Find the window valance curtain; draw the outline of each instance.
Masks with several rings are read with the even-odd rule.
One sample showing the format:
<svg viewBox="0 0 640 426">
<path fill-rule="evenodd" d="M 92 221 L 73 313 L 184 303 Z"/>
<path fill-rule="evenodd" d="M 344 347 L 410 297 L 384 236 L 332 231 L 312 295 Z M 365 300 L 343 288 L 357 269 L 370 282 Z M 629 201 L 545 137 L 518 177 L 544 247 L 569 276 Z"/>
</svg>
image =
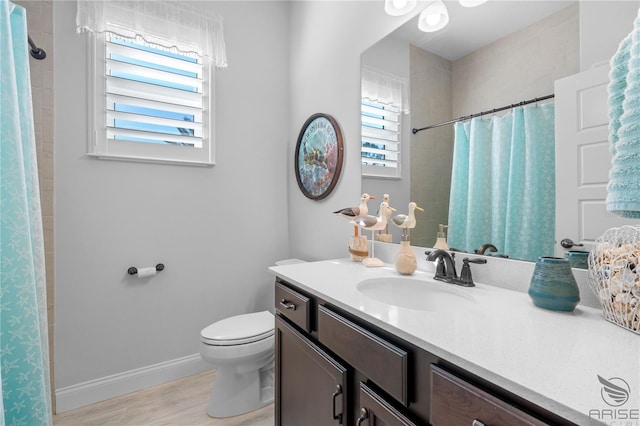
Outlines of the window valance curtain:
<svg viewBox="0 0 640 426">
<path fill-rule="evenodd" d="M 406 81 L 399 77 L 384 73 L 369 67 L 362 66 L 362 98 L 365 99 L 387 105 L 394 105 L 401 109 L 404 114 L 409 113 L 408 85 Z"/>
<path fill-rule="evenodd" d="M 176 52 L 193 53 L 209 59 L 219 68 L 227 67 L 226 51 L 224 39 L 222 18 L 204 7 L 197 9 L 183 2 L 165 1 L 77 0 L 76 32 L 109 33 L 128 39 L 140 42 L 141 40 L 150 45 Z"/>
</svg>

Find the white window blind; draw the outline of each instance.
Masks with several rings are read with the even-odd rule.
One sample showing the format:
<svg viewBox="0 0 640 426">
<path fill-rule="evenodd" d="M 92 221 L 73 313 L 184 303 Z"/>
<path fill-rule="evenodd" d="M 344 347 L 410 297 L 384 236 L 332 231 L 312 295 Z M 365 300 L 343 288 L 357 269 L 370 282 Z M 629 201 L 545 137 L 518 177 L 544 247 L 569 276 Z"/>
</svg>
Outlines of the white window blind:
<svg viewBox="0 0 640 426">
<path fill-rule="evenodd" d="M 94 40 L 94 63 L 95 86 L 92 92 L 94 109 L 93 118 L 94 133 L 89 145 L 88 154 L 99 158 L 204 165 L 214 165 L 212 129 L 212 92 L 210 88 L 213 72 L 210 63 L 195 53 L 172 51 L 161 46 L 145 43 L 143 39 L 129 40 L 111 33 L 97 34 Z"/>
<path fill-rule="evenodd" d="M 402 114 L 408 113 L 408 83 L 402 78 L 363 66 L 362 71 L 361 128 L 361 152 L 362 174 L 366 176 L 397 178 L 401 177 L 401 151 L 402 129 L 401 122 Z"/>
<path fill-rule="evenodd" d="M 197 56 L 173 53 L 124 40 L 114 36 L 107 36 L 106 47 L 106 130 L 108 139 L 142 143 L 170 144 L 200 149 L 203 147 L 203 99 L 202 62 Z"/>
<path fill-rule="evenodd" d="M 90 76 L 89 123 L 90 133 L 87 154 L 100 158 L 201 165 L 215 164 L 214 117 L 214 67 L 227 67 L 226 55 L 221 18 L 208 7 L 190 5 L 185 2 L 165 1 L 77 0 L 76 31 L 90 35 Z"/>
<path fill-rule="evenodd" d="M 386 177 L 400 177 L 400 122 L 401 112 L 397 106 L 383 104 L 363 98 L 361 108 L 361 151 L 362 175 Z"/>
</svg>

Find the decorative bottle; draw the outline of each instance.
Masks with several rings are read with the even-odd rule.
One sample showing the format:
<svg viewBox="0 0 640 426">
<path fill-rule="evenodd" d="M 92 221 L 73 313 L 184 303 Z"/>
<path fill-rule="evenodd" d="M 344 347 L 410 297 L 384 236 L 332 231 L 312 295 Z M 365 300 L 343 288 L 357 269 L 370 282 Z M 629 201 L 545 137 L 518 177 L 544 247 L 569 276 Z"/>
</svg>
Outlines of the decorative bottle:
<svg viewBox="0 0 640 426">
<path fill-rule="evenodd" d="M 410 275 L 414 273 L 417 267 L 417 260 L 415 254 L 410 246 L 410 242 L 408 236 L 402 236 L 400 245 L 400 249 L 396 256 L 395 263 L 395 267 L 397 271 L 401 274 L 406 275 Z"/>
<path fill-rule="evenodd" d="M 557 311 L 573 311 L 580 300 L 578 287 L 570 265 L 569 260 L 555 257 L 539 257 L 535 266 L 528 293 L 536 306 L 547 309 Z"/>
<path fill-rule="evenodd" d="M 435 243 L 433 247 L 437 249 L 449 250 L 449 248 L 444 228 L 448 228 L 450 226 L 441 224 L 439 226 L 439 231 L 437 234 L 437 238 Z"/>
</svg>

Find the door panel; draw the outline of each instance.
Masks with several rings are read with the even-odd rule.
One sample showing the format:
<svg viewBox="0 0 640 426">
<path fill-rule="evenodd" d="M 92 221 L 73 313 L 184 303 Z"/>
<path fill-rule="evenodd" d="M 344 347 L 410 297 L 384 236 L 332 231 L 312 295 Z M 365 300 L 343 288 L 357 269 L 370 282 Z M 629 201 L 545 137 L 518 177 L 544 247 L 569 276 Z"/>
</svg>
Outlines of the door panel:
<svg viewBox="0 0 640 426">
<path fill-rule="evenodd" d="M 555 84 L 556 126 L 556 255 L 562 257 L 567 250 L 591 250 L 595 239 L 602 235 L 607 229 L 633 223 L 634 221 L 622 218 L 607 212 L 605 203 L 611 163 L 608 138 L 609 134 L 608 101 L 607 86 L 609 81 L 607 65 L 558 80 Z M 565 237 L 583 245 L 582 247 L 564 248 L 559 244 Z"/>
<path fill-rule="evenodd" d="M 276 417 L 276 425 L 309 426 L 337 425 L 346 424 L 346 411 L 348 394 L 347 369 L 332 358 L 311 341 L 296 330 L 278 315 L 276 315 L 276 390 L 277 394 Z"/>
</svg>

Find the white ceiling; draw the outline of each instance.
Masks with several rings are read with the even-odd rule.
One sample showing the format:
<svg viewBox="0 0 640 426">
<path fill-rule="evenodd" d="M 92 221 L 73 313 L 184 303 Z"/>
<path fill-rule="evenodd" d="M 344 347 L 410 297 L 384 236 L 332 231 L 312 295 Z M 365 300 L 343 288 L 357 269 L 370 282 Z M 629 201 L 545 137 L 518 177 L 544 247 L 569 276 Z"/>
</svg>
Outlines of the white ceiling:
<svg viewBox="0 0 640 426">
<path fill-rule="evenodd" d="M 450 18 L 449 24 L 440 31 L 432 33 L 421 32 L 417 26 L 418 16 L 413 18 L 391 34 L 392 37 L 407 41 L 423 49 L 450 60 L 458 59 L 511 33 L 526 27 L 552 14 L 577 2 L 577 0 L 566 1 L 554 0 L 491 0 L 484 4 L 473 8 L 462 7 L 456 0 L 445 0 L 445 4 L 448 10 Z"/>
</svg>

